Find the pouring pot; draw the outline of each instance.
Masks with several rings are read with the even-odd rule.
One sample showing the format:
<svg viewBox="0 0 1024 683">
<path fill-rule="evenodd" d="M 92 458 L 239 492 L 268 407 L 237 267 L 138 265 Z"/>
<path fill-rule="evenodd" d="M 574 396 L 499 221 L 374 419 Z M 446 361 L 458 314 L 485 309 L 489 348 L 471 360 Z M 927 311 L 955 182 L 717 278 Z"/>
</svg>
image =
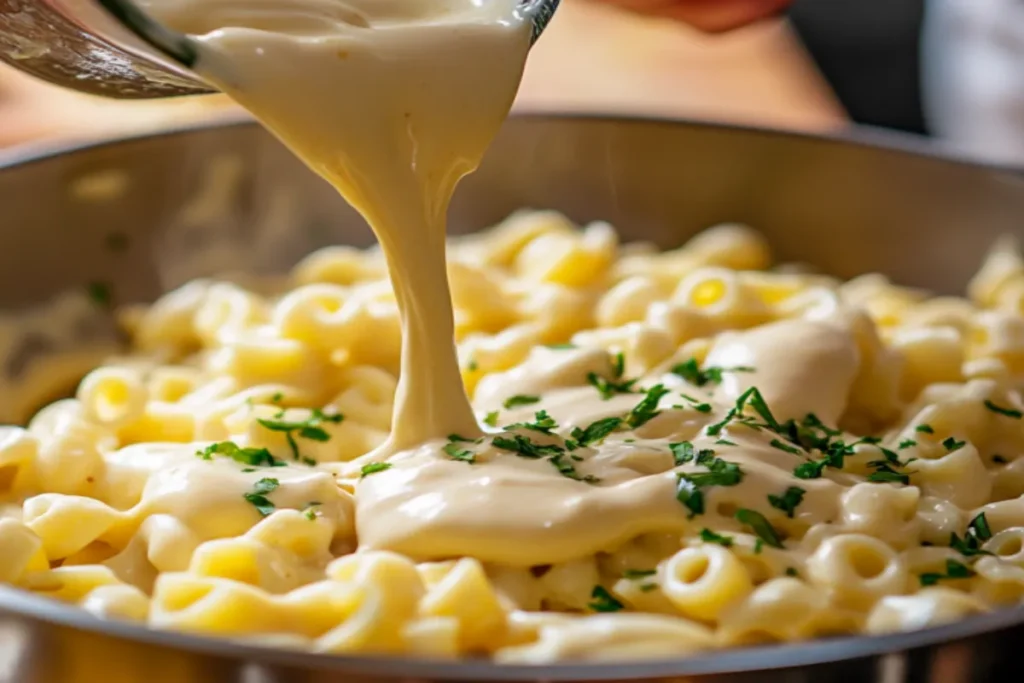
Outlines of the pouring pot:
<svg viewBox="0 0 1024 683">
<path fill-rule="evenodd" d="M 1024 233 L 1024 175 L 1013 170 L 973 164 L 936 154 L 915 139 L 877 134 L 856 141 L 660 120 L 526 116 L 509 120 L 480 170 L 462 184 L 450 213 L 451 232 L 464 233 L 492 224 L 518 208 L 556 208 L 576 221 L 609 220 L 627 240 L 646 239 L 665 247 L 675 247 L 702 228 L 721 222 L 744 222 L 764 232 L 781 260 L 808 262 L 842 278 L 877 270 L 904 284 L 960 293 L 991 242 L 1004 233 Z M 278 275 L 311 250 L 331 244 L 371 245 L 373 236 L 355 212 L 254 123 L 239 121 L 63 150 L 0 155 L 0 203 L 4 208 L 0 254 L 0 328 L 25 331 L 0 346 L 0 376 L 7 394 L 19 396 L 18 385 L 57 355 L 75 354 L 81 367 L 118 348 L 119 336 L 110 321 L 110 305 L 149 300 L 189 279 L 228 271 Z M 1010 608 L 938 628 L 882 637 L 853 637 L 724 651 L 664 661 L 512 667 L 478 661 L 454 663 L 307 654 L 154 631 L 125 623 L 102 621 L 76 609 L 9 588 L 0 588 L 0 683 L 431 683 L 445 681 L 671 681 L 677 683 L 983 683 L 1020 679 L 1019 647 L 1024 646 L 1024 608 Z M 90 302 L 64 331 L 48 325 L 48 312 L 78 297 Z M 18 421 L 37 406 L 8 401 L 0 406 L 0 419 Z"/>
</svg>

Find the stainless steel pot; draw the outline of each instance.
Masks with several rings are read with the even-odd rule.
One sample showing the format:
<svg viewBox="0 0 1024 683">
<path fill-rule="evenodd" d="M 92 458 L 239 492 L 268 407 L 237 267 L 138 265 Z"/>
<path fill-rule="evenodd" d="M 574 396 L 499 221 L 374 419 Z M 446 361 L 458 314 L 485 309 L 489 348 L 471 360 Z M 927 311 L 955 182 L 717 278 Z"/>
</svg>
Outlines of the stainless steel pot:
<svg viewBox="0 0 1024 683">
<path fill-rule="evenodd" d="M 864 142 L 690 123 L 592 118 L 518 117 L 509 122 L 480 170 L 463 184 L 451 212 L 452 232 L 465 232 L 493 223 L 519 207 L 556 208 L 577 220 L 607 219 L 629 239 L 644 238 L 672 247 L 703 227 L 722 221 L 743 221 L 764 231 L 782 259 L 806 261 L 842 277 L 877 269 L 907 284 L 958 293 L 990 244 L 1001 233 L 1024 233 L 1024 174 L 936 156 L 911 139 L 877 135 Z M 369 244 L 370 232 L 343 202 L 256 126 L 244 122 L 174 132 L 56 152 L 0 157 L 0 204 L 4 229 L 0 234 L 0 306 L 9 322 L 43 317 L 58 296 L 92 295 L 93 303 L 66 334 L 42 328 L 34 341 L 10 344 L 0 364 L 10 387 L 39 363 L 77 343 L 105 353 L 118 344 L 106 307 L 112 302 L 145 301 L 190 278 L 227 270 L 279 273 L 310 250 L 332 243 Z M 269 650 L 100 621 L 68 607 L 5 588 L 0 589 L 0 683 L 281 683 L 611 680 L 828 683 L 977 683 L 1018 680 L 1024 635 L 1024 608 L 1006 610 L 937 629 L 880 638 L 845 638 L 787 646 L 750 648 L 670 661 L 532 668 L 313 655 Z"/>
</svg>

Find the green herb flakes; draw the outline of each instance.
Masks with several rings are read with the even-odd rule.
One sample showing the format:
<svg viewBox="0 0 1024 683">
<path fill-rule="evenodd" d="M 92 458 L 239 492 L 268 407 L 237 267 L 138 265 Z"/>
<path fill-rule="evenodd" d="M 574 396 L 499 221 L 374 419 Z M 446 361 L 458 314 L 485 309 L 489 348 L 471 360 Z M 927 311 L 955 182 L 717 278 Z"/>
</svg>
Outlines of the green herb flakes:
<svg viewBox="0 0 1024 683">
<path fill-rule="evenodd" d="M 786 513 L 787 517 L 793 518 L 797 507 L 801 504 L 805 493 L 804 489 L 797 487 L 788 487 L 784 493 L 780 496 L 769 494 L 767 497 L 770 505 L 775 508 Z"/>
<path fill-rule="evenodd" d="M 581 446 L 587 446 L 599 443 L 622 425 L 623 419 L 616 417 L 610 417 L 595 421 L 582 430 L 578 426 L 572 430 L 571 437 Z"/>
<path fill-rule="evenodd" d="M 262 478 L 256 482 L 252 492 L 243 494 L 243 498 L 248 502 L 255 506 L 260 515 L 265 517 L 271 514 L 275 511 L 275 506 L 266 496 L 278 488 L 280 484 L 278 480 L 273 478 Z"/>
<path fill-rule="evenodd" d="M 702 387 L 708 384 L 721 384 L 723 372 L 753 372 L 755 368 L 745 367 L 724 368 L 718 367 L 708 367 L 701 369 L 694 357 L 673 367 L 670 372 L 681 377 L 686 381 L 698 387 Z"/>
<path fill-rule="evenodd" d="M 493 438 L 492 442 L 495 447 L 504 450 L 514 452 L 523 457 L 534 459 L 540 459 L 554 454 L 563 452 L 564 450 L 561 446 L 536 444 L 528 438 L 519 434 L 513 434 L 511 438 L 502 436 L 497 436 Z"/>
<path fill-rule="evenodd" d="M 1019 420 L 1024 417 L 1024 413 L 1016 409 L 1000 406 L 991 401 L 986 399 L 984 402 L 985 407 L 991 411 L 1003 416 Z"/>
<path fill-rule="evenodd" d="M 633 569 L 629 569 L 623 572 L 623 578 L 631 580 L 637 580 L 653 576 L 657 574 L 657 570 L 653 569 L 647 569 L 641 570 Z"/>
<path fill-rule="evenodd" d="M 678 466 L 694 461 L 698 464 L 705 465 L 711 462 L 714 455 L 714 451 L 710 449 L 695 450 L 695 448 L 691 442 L 681 442 L 677 443 L 670 443 L 669 446 L 674 458 L 675 465 Z"/>
<path fill-rule="evenodd" d="M 558 427 L 556 421 L 544 410 L 540 410 L 535 413 L 535 420 L 532 422 L 516 423 L 505 427 L 505 431 L 521 428 L 545 434 L 551 434 L 552 430 Z"/>
<path fill-rule="evenodd" d="M 763 543 L 776 548 L 784 548 L 784 547 L 777 532 L 762 514 L 753 510 L 742 508 L 735 513 L 735 517 L 740 523 L 750 527 L 754 533 Z"/>
<path fill-rule="evenodd" d="M 373 463 L 369 463 L 361 467 L 361 473 L 360 478 L 364 478 L 370 475 L 388 470 L 392 467 L 392 463 L 382 462 L 375 462 Z"/>
<path fill-rule="evenodd" d="M 495 410 L 487 413 L 483 421 L 487 425 L 495 429 L 497 426 L 499 415 L 499 411 Z"/>
<path fill-rule="evenodd" d="M 112 286 L 110 283 L 101 281 L 94 281 L 86 284 L 86 292 L 90 299 L 97 305 L 101 307 L 107 307 L 111 306 L 113 299 Z"/>
<path fill-rule="evenodd" d="M 506 409 L 511 409 L 517 407 L 535 404 L 541 400 L 539 396 L 531 395 L 515 395 L 508 398 L 504 401 L 503 406 Z"/>
<path fill-rule="evenodd" d="M 445 445 L 442 450 L 447 455 L 454 460 L 465 462 L 471 464 L 475 462 L 475 455 L 473 451 L 465 448 L 458 442 L 452 442 Z"/>
<path fill-rule="evenodd" d="M 600 394 L 603 400 L 608 400 L 617 394 L 626 393 L 635 393 L 634 386 L 638 380 L 634 379 L 620 382 L 607 379 L 591 371 L 587 376 L 588 383 L 596 388 Z"/>
<path fill-rule="evenodd" d="M 975 572 L 967 566 L 962 563 L 952 559 L 946 559 L 946 573 L 924 573 L 919 576 L 920 585 L 924 587 L 935 585 L 941 580 L 954 579 L 965 579 L 974 576 Z"/>
<path fill-rule="evenodd" d="M 965 557 L 972 557 L 982 555 L 992 555 L 992 553 L 981 548 L 982 544 L 993 536 L 984 511 L 970 521 L 963 538 L 959 537 L 955 532 L 951 534 L 949 546 Z"/>
<path fill-rule="evenodd" d="M 625 358 L 623 353 L 619 352 L 614 355 L 612 359 L 612 374 L 614 379 L 619 379 L 624 375 L 625 369 Z"/>
<path fill-rule="evenodd" d="M 340 424 L 344 418 L 341 414 L 326 414 L 322 410 L 314 408 L 307 419 L 299 421 L 287 421 L 279 418 L 284 412 L 283 408 L 275 418 L 269 419 L 260 418 L 256 421 L 265 428 L 272 431 L 284 433 L 295 460 L 301 460 L 302 458 L 295 436 L 306 439 L 319 442 L 327 442 L 330 438 L 329 433 L 323 429 L 322 424 Z"/>
<path fill-rule="evenodd" d="M 738 465 L 723 460 L 719 458 L 714 458 L 703 464 L 708 468 L 708 472 L 686 473 L 677 473 L 677 500 L 689 510 L 691 518 L 704 512 L 704 498 L 703 489 L 710 486 L 735 486 L 742 481 L 743 473 Z"/>
<path fill-rule="evenodd" d="M 966 445 L 966 441 L 958 441 L 952 436 L 942 441 L 943 446 L 947 451 L 948 453 L 952 453 L 961 449 Z"/>
<path fill-rule="evenodd" d="M 703 542 L 719 544 L 725 547 L 730 547 L 733 545 L 734 541 L 732 537 L 718 534 L 706 528 L 703 528 L 700 533 L 700 537 Z"/>
<path fill-rule="evenodd" d="M 801 450 L 793 446 L 788 445 L 777 439 L 772 439 L 769 445 L 772 447 L 785 452 L 793 454 L 800 454 Z"/>
<path fill-rule="evenodd" d="M 663 385 L 659 384 L 648 389 L 644 398 L 630 411 L 625 420 L 627 425 L 635 429 L 645 424 L 661 413 L 657 408 L 662 397 L 670 392 Z"/>
<path fill-rule="evenodd" d="M 228 457 L 240 463 L 253 467 L 279 467 L 287 464 L 274 458 L 268 449 L 251 447 L 242 448 L 230 441 L 225 441 L 212 444 L 196 453 L 197 457 L 206 460 L 212 460 L 214 455 L 220 455 Z"/>
<path fill-rule="evenodd" d="M 588 606 L 592 611 L 599 612 L 616 612 L 622 610 L 625 606 L 608 592 L 604 587 L 598 585 L 593 588 L 591 595 L 592 600 Z"/>
</svg>

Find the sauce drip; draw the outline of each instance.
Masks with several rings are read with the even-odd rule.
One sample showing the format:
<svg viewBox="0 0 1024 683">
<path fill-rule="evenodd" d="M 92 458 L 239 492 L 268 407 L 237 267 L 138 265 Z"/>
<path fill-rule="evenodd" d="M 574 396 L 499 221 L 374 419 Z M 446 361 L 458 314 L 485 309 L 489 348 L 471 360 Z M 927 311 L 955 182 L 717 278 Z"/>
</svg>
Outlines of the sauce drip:
<svg viewBox="0 0 1024 683">
<path fill-rule="evenodd" d="M 327 180 L 369 223 L 382 247 L 400 311 L 403 336 L 400 381 L 395 402 L 392 434 L 375 456 L 381 458 L 449 434 L 481 435 L 461 379 L 454 343 L 453 313 L 445 263 L 446 213 L 458 180 L 475 169 L 510 109 L 522 75 L 530 39 L 531 24 L 510 0 L 345 0 L 277 0 L 203 1 L 153 0 L 147 8 L 165 24 L 195 36 L 201 48 L 195 70 L 251 112 L 313 170 Z"/>
</svg>

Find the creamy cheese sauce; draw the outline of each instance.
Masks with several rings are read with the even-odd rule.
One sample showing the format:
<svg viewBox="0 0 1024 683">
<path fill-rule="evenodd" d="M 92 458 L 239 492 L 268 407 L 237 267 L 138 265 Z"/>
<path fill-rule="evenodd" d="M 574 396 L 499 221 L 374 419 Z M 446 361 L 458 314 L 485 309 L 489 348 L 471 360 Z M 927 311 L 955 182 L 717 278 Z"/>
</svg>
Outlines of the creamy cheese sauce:
<svg viewBox="0 0 1024 683">
<path fill-rule="evenodd" d="M 201 47 L 195 71 L 243 105 L 366 218 L 383 248 L 401 315 L 403 338 L 401 376 L 391 436 L 379 454 L 384 456 L 451 433 L 480 434 L 458 371 L 451 301 L 445 267 L 446 212 L 458 180 L 475 169 L 510 109 L 523 72 L 532 26 L 513 0 L 429 0 L 274 0 L 270 2 L 152 0 L 146 7 L 165 24 L 194 36 Z"/>
</svg>

